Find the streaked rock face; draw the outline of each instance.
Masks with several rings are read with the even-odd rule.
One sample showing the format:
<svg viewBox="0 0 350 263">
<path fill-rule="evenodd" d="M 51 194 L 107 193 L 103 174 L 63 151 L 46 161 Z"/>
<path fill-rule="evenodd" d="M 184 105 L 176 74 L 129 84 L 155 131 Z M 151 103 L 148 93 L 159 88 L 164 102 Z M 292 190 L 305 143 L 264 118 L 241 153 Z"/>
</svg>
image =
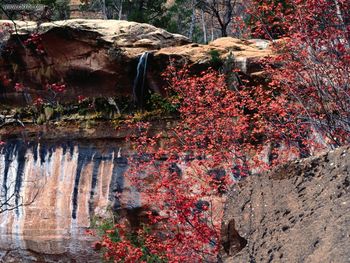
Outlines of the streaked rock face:
<svg viewBox="0 0 350 263">
<path fill-rule="evenodd" d="M 99 254 L 92 249 L 92 243 L 96 240 L 84 232 L 96 218 L 104 218 L 112 216 L 112 212 L 117 212 L 122 222 L 127 224 L 131 229 L 137 229 L 141 222 L 147 221 L 146 212 L 151 210 L 161 215 L 162 211 L 152 210 L 152 202 L 148 195 L 138 191 L 129 182 L 126 175 L 129 164 L 135 158 L 140 158 L 132 153 L 123 140 L 111 139 L 99 139 L 79 141 L 34 141 L 26 142 L 20 139 L 7 141 L 1 150 L 0 157 L 0 185 L 1 201 L 13 195 L 7 205 L 1 207 L 5 210 L 14 207 L 13 210 L 0 213 L 0 257 L 7 262 L 100 262 Z M 212 198 L 207 199 L 213 208 L 213 224 L 218 225 L 220 221 L 224 198 Z M 186 163 L 180 163 L 178 168 L 186 172 Z M 184 181 L 188 175 L 184 172 Z M 28 205 L 15 207 L 23 203 Z"/>
<path fill-rule="evenodd" d="M 59 254 L 69 262 L 87 262 L 91 259 L 95 263 L 98 257 L 90 248 L 92 239 L 83 232 L 89 225 L 94 216 L 106 216 L 107 207 L 133 209 L 141 206 L 140 195 L 129 188 L 123 177 L 128 165 L 126 157 L 118 156 L 119 149 L 118 145 L 109 143 L 82 144 L 71 142 L 59 142 L 55 143 L 45 142 L 33 142 L 27 143 L 20 140 L 7 142 L 0 155 L 0 181 L 2 196 L 8 197 L 15 193 L 8 206 L 2 207 L 4 209 L 9 208 L 11 204 L 32 203 L 0 214 L 0 251 L 14 251 L 21 251 L 22 257 L 49 257 L 46 259 L 52 259 Z M 117 200 L 113 197 L 115 192 L 123 193 L 121 199 Z"/>
</svg>

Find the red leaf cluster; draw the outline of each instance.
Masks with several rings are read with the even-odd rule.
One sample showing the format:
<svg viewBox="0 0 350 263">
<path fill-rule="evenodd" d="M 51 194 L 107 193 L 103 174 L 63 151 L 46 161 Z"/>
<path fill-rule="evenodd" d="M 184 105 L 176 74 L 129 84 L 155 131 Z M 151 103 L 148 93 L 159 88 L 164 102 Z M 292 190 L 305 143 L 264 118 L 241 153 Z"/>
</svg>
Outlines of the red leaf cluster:
<svg viewBox="0 0 350 263">
<path fill-rule="evenodd" d="M 45 53 L 44 47 L 41 36 L 39 33 L 32 33 L 24 42 L 24 44 L 25 46 L 30 48 L 34 50 L 37 54 L 44 55 Z"/>
</svg>

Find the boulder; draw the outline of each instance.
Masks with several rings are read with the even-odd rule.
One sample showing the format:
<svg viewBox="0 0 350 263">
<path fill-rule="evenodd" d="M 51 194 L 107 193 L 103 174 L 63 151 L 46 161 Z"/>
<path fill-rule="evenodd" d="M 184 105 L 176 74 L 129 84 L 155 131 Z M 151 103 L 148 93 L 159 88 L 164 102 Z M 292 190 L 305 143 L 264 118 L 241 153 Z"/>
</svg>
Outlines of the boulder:
<svg viewBox="0 0 350 263">
<path fill-rule="evenodd" d="M 187 38 L 178 34 L 172 34 L 164 30 L 148 24 L 119 20 L 106 20 L 73 19 L 69 20 L 65 20 L 38 24 L 30 21 L 15 21 L 17 28 L 14 33 L 20 35 L 26 35 L 34 32 L 42 35 L 54 30 L 65 29 L 71 32 L 82 33 L 86 33 L 85 37 L 78 39 L 83 42 L 91 42 L 92 44 L 96 41 L 100 41 L 112 44 L 116 44 L 120 47 L 143 47 L 142 42 L 148 40 L 149 46 L 150 47 L 155 49 L 167 46 L 181 45 L 190 42 Z M 6 20 L 2 20 L 0 24 L 7 23 L 11 25 L 12 21 Z M 94 34 L 95 38 L 90 37 Z"/>
<path fill-rule="evenodd" d="M 219 261 L 227 262 L 348 262 L 350 257 L 349 247 L 350 243 L 350 146 L 340 148 L 322 155 L 292 162 L 281 166 L 266 174 L 248 177 L 233 187 L 228 197 L 223 223 L 222 234 L 222 244 Z"/>
</svg>

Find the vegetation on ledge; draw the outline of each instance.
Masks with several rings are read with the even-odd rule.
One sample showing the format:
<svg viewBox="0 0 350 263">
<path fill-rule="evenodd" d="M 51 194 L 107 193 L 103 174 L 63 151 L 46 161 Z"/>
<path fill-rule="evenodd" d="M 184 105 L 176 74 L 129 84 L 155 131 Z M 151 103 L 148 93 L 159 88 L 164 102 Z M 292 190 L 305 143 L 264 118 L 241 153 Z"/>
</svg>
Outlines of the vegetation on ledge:
<svg viewBox="0 0 350 263">
<path fill-rule="evenodd" d="M 172 97 L 165 98 L 158 94 L 152 94 L 147 101 L 145 109 L 141 110 L 137 108 L 131 100 L 127 97 L 111 98 L 99 97 L 101 98 L 81 98 L 76 102 L 63 104 L 58 102 L 54 103 L 47 103 L 30 105 L 23 107 L 14 108 L 2 104 L 0 114 L 2 125 L 5 125 L 7 119 L 17 120 L 25 125 L 28 124 L 34 124 L 41 125 L 49 123 L 59 123 L 75 121 L 86 124 L 88 126 L 93 126 L 95 121 L 106 121 L 117 126 L 123 124 L 126 120 L 141 121 L 149 121 L 163 119 L 176 118 L 177 114 L 177 106 L 171 103 Z M 15 124 L 15 122 L 7 123 L 10 124 Z"/>
</svg>

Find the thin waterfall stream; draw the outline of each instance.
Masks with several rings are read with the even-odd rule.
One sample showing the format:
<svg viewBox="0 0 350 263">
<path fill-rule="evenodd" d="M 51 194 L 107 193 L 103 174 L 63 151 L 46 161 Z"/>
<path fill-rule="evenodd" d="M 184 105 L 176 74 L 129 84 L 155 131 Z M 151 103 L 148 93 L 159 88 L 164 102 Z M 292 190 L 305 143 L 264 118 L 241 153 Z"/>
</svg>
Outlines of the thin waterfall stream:
<svg viewBox="0 0 350 263">
<path fill-rule="evenodd" d="M 137 69 L 136 77 L 135 78 L 133 88 L 133 98 L 134 102 L 138 107 L 142 109 L 144 106 L 144 101 L 145 91 L 147 79 L 147 74 L 148 62 L 150 53 L 148 52 L 144 52 L 140 57 L 138 62 Z"/>
</svg>

